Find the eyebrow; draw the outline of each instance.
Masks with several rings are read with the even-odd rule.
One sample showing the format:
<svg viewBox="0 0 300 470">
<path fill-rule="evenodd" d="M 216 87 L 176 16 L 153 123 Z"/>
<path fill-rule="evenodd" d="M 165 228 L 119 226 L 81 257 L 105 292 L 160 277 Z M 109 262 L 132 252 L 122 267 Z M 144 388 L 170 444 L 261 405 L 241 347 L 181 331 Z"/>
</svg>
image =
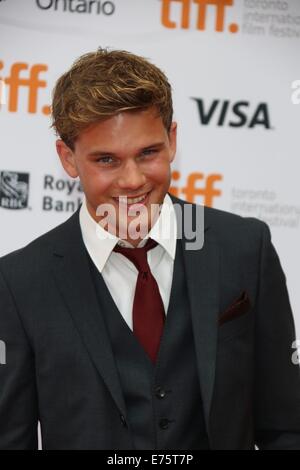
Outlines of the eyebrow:
<svg viewBox="0 0 300 470">
<path fill-rule="evenodd" d="M 99 149 L 100 150 L 95 150 L 89 153 L 88 152 L 88 157 L 99 156 L 117 156 L 117 154 L 110 151 L 106 151 L 102 149 L 101 150 Z M 162 147 L 166 144 L 163 142 L 157 142 L 150 145 L 148 145 L 139 149 L 138 152 L 138 153 L 142 151 L 154 148 L 157 148 Z"/>
</svg>

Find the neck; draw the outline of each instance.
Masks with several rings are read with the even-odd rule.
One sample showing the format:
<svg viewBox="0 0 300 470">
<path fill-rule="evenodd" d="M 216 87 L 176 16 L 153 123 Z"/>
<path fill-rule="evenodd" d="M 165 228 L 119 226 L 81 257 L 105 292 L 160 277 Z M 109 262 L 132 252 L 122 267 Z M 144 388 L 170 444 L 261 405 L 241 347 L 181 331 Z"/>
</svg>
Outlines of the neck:
<svg viewBox="0 0 300 470">
<path fill-rule="evenodd" d="M 141 242 L 142 238 L 134 239 L 132 239 L 128 237 L 129 238 L 121 238 L 121 240 L 123 240 L 129 243 L 134 247 L 136 248 L 140 242 Z"/>
</svg>

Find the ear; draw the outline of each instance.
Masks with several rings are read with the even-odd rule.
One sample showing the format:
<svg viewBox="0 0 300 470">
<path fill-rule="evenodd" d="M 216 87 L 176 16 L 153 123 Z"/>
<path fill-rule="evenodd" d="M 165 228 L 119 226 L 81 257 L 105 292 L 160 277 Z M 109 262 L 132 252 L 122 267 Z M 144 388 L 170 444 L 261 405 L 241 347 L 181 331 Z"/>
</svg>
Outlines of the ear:
<svg viewBox="0 0 300 470">
<path fill-rule="evenodd" d="M 56 142 L 56 149 L 60 159 L 62 165 L 65 170 L 70 177 L 75 178 L 78 176 L 78 172 L 74 155 L 74 152 L 60 139 L 59 138 Z"/>
<path fill-rule="evenodd" d="M 170 163 L 174 160 L 176 152 L 177 144 L 177 124 L 176 122 L 172 122 L 168 136 L 169 136 L 170 157 Z"/>
</svg>

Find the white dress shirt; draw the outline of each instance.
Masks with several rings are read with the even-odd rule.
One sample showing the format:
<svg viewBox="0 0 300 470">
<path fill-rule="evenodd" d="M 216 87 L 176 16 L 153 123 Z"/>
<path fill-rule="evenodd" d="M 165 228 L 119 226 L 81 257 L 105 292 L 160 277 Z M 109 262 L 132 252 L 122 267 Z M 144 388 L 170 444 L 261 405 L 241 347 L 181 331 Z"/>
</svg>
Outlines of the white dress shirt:
<svg viewBox="0 0 300 470">
<path fill-rule="evenodd" d="M 116 305 L 130 329 L 133 330 L 132 316 L 133 303 L 138 271 L 131 261 L 120 253 L 112 251 L 116 244 L 133 248 L 130 243 L 111 234 L 93 219 L 88 211 L 84 197 L 80 211 L 79 218 L 82 235 L 85 246 L 93 262 L 101 274 Z M 166 194 L 157 220 L 145 238 L 139 242 L 138 247 L 143 246 L 150 236 L 159 244 L 147 252 L 147 260 L 152 273 L 157 282 L 164 306 L 165 312 L 167 314 L 172 283 L 177 236 L 177 226 L 175 210 L 170 196 Z"/>
</svg>

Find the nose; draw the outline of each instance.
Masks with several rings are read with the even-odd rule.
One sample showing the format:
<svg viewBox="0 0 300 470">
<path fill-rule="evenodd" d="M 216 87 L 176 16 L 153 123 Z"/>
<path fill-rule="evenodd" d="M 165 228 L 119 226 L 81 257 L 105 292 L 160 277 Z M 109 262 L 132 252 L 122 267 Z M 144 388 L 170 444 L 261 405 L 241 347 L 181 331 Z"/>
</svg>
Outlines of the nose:
<svg viewBox="0 0 300 470">
<path fill-rule="evenodd" d="M 146 178 L 144 174 L 137 163 L 133 161 L 129 161 L 123 168 L 120 176 L 118 182 L 120 189 L 125 190 L 130 190 L 134 191 L 143 186 L 146 181 Z"/>
</svg>

